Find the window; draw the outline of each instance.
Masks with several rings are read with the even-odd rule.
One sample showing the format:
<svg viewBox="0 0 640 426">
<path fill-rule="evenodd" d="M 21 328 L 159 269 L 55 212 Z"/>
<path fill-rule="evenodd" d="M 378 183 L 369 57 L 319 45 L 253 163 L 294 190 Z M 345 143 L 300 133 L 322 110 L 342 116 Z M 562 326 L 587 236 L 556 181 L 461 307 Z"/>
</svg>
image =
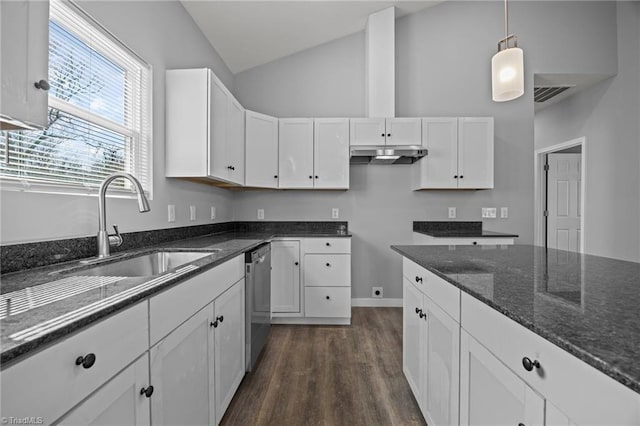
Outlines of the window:
<svg viewBox="0 0 640 426">
<path fill-rule="evenodd" d="M 150 196 L 152 191 L 151 118 L 151 67 L 71 3 L 53 0 L 50 4 L 49 37 L 49 92 L 48 129 L 40 131 L 5 131 L 0 138 L 0 173 L 5 187 L 18 187 L 44 191 L 79 192 L 95 192 L 104 178 L 115 171 L 135 174 Z M 117 180 L 109 187 L 128 191 L 129 181 Z"/>
</svg>

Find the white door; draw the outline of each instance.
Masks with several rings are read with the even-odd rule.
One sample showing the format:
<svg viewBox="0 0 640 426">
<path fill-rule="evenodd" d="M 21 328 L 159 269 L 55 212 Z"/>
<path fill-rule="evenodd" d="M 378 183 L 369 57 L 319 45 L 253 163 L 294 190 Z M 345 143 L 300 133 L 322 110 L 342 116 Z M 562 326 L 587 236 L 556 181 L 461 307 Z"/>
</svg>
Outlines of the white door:
<svg viewBox="0 0 640 426">
<path fill-rule="evenodd" d="M 458 127 L 458 119 L 454 117 L 442 117 L 438 118 L 422 118 L 422 146 L 428 150 L 428 154 L 412 166 L 417 174 L 414 179 L 414 189 L 434 189 L 457 188 L 457 175 Z"/>
<path fill-rule="evenodd" d="M 460 371 L 460 426 L 510 426 L 522 424 L 529 426 L 544 426 L 544 399 L 527 385 L 492 354 L 462 329 L 461 336 Z"/>
<path fill-rule="evenodd" d="M 227 180 L 229 179 L 230 165 L 227 158 L 227 129 L 228 121 L 227 117 L 228 109 L 228 102 L 226 89 L 214 74 L 209 70 L 209 123 L 209 176 L 217 178 Z"/>
<path fill-rule="evenodd" d="M 229 165 L 229 181 L 240 185 L 244 185 L 245 177 L 245 136 L 244 109 L 238 101 L 230 95 L 228 95 L 228 103 L 227 118 L 228 116 L 226 153 Z"/>
<path fill-rule="evenodd" d="M 313 188 L 314 184 L 313 155 L 313 119 L 298 118 L 294 119 L 279 119 L 279 188 Z"/>
<path fill-rule="evenodd" d="M 556 249 L 575 252 L 580 252 L 581 231 L 580 227 L 581 217 L 581 154 L 548 154 L 549 170 L 547 176 L 547 198 L 548 202 L 547 231 L 548 235 L 547 246 Z"/>
<path fill-rule="evenodd" d="M 150 350 L 151 384 L 155 387 L 151 400 L 151 414 L 154 425 L 200 425 L 215 423 L 214 384 L 213 373 L 214 369 L 212 316 L 213 308 L 211 304 L 201 310 L 162 340 Z"/>
<path fill-rule="evenodd" d="M 1 44 L 0 53 L 0 114 L 4 115 L 28 124 L 45 128 L 48 124 L 47 118 L 48 92 L 35 87 L 34 83 L 43 80 L 48 81 L 48 39 L 49 2 L 31 1 L 2 1 L 0 5 L 0 40 Z"/>
<path fill-rule="evenodd" d="M 406 145 L 420 146 L 422 143 L 421 135 L 422 131 L 421 126 L 422 122 L 421 118 L 390 118 L 386 120 L 386 145 L 399 145 L 408 146 Z"/>
<path fill-rule="evenodd" d="M 245 118 L 246 142 L 245 185 L 251 187 L 278 188 L 278 120 L 277 118 L 247 110 Z"/>
<path fill-rule="evenodd" d="M 300 241 L 273 241 L 271 244 L 271 259 L 272 263 L 271 280 L 271 309 L 273 314 L 278 313 L 300 313 Z"/>
<path fill-rule="evenodd" d="M 324 189 L 349 189 L 349 119 L 338 118 L 336 119 L 315 119 L 314 126 L 314 187 Z"/>
<path fill-rule="evenodd" d="M 59 425 L 89 425 L 94 426 L 105 425 L 150 425 L 150 399 L 154 397 L 155 388 L 150 387 L 149 376 L 149 358 L 147 352 L 136 361 L 117 375 L 74 409 L 60 421 Z"/>
<path fill-rule="evenodd" d="M 425 358 L 423 400 L 423 413 L 428 424 L 432 426 L 458 425 L 459 379 L 459 347 L 460 325 L 429 298 L 425 296 L 423 309 L 427 315 L 425 319 L 427 323 L 426 340 L 424 351 Z"/>
<path fill-rule="evenodd" d="M 386 140 L 385 123 L 385 118 L 352 118 L 350 121 L 350 145 L 358 145 L 362 146 L 375 145 L 384 145 Z"/>
<path fill-rule="evenodd" d="M 244 278 L 227 290 L 214 301 L 214 314 L 215 394 L 216 423 L 219 423 L 245 374 L 245 285 Z"/>
<path fill-rule="evenodd" d="M 493 117 L 466 117 L 458 119 L 458 188 L 483 189 L 493 188 L 494 184 L 494 142 Z"/>
<path fill-rule="evenodd" d="M 424 315 L 423 295 L 411 282 L 404 278 L 403 281 L 403 347 L 402 351 L 403 357 L 403 371 L 416 400 L 424 413 L 423 400 L 423 366 L 424 352 L 423 352 L 426 329 L 426 323 Z"/>
</svg>

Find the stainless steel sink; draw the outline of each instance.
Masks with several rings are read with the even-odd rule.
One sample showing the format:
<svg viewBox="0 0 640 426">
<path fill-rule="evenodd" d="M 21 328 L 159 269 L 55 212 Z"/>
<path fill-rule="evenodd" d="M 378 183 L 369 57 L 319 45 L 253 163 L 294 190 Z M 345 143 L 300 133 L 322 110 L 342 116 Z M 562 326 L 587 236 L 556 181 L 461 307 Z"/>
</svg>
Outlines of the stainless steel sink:
<svg viewBox="0 0 640 426">
<path fill-rule="evenodd" d="M 123 276 L 127 277 L 150 276 L 160 275 L 161 274 L 177 268 L 185 264 L 207 256 L 221 249 L 213 249 L 209 252 L 190 252 L 160 251 L 102 265 L 99 264 L 91 268 L 83 270 L 79 273 L 90 276 Z"/>
</svg>

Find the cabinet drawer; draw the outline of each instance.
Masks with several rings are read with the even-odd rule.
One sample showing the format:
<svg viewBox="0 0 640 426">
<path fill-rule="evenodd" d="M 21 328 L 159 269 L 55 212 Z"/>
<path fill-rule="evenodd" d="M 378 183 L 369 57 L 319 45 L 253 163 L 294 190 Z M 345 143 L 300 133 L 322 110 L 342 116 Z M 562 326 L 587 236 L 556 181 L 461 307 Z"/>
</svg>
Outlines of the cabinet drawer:
<svg viewBox="0 0 640 426">
<path fill-rule="evenodd" d="M 305 254 L 304 275 L 304 282 L 305 286 L 331 286 L 335 287 L 350 286 L 350 264 L 351 256 L 347 254 Z"/>
<path fill-rule="evenodd" d="M 340 253 L 351 254 L 351 242 L 350 238 L 309 238 L 304 240 L 304 253 Z"/>
<path fill-rule="evenodd" d="M 244 277 L 244 255 L 240 255 L 212 269 L 195 276 L 151 298 L 149 307 L 151 347 L 152 346 L 202 308 L 238 281 Z"/>
<path fill-rule="evenodd" d="M 310 287 L 305 289 L 305 315 L 308 317 L 330 317 L 351 318 L 351 287 Z"/>
<path fill-rule="evenodd" d="M 460 322 L 460 290 L 452 284 L 439 277 L 403 256 L 403 274 L 410 282 L 414 283 L 419 290 L 431 299 L 457 322 Z"/>
<path fill-rule="evenodd" d="M 464 329 L 527 383 L 563 412 L 576 424 L 640 424 L 640 396 L 628 388 L 533 332 L 469 295 L 462 293 L 462 301 L 461 324 Z M 539 361 L 541 367 L 528 372 L 523 365 L 523 357 Z"/>
<path fill-rule="evenodd" d="M 491 246 L 500 245 L 514 245 L 514 238 L 507 237 L 475 238 L 462 238 L 458 237 L 454 238 L 450 237 L 434 237 L 417 232 L 413 232 L 413 243 L 421 245 L 493 245 Z"/>
<path fill-rule="evenodd" d="M 148 349 L 148 317 L 147 302 L 142 302 L 100 322 L 2 371 L 2 416 L 18 418 L 37 416 L 42 417 L 45 424 L 50 424 L 114 376 Z M 95 354 L 95 363 L 88 368 L 75 364 L 78 357 L 85 357 L 90 354 Z"/>
</svg>

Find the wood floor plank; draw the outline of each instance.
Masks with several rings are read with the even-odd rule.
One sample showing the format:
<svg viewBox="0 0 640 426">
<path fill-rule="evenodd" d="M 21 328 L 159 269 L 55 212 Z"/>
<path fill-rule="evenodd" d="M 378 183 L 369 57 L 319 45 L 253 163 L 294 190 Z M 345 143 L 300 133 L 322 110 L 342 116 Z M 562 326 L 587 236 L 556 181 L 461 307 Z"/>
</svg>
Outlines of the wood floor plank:
<svg viewBox="0 0 640 426">
<path fill-rule="evenodd" d="M 402 372 L 402 308 L 375 308 L 353 307 L 351 326 L 323 326 L 273 325 L 266 345 L 254 372 L 246 374 L 220 425 L 317 425 L 321 426 L 346 425 L 426 425 Z"/>
</svg>

